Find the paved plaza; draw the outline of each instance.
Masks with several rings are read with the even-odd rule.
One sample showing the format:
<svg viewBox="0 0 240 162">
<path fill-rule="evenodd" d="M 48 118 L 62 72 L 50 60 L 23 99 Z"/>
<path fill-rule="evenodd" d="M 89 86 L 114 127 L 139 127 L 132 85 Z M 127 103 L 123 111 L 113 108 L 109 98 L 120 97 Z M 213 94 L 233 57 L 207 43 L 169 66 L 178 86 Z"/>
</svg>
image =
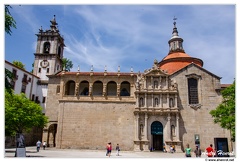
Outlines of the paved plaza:
<svg viewBox="0 0 240 162">
<path fill-rule="evenodd" d="M 92 150 L 72 149 L 65 149 L 47 148 L 44 150 L 41 148 L 39 152 L 36 151 L 36 147 L 26 147 L 26 156 L 28 157 L 47 158 L 109 158 L 109 157 L 106 156 L 106 151 L 104 150 Z M 185 158 L 183 153 L 166 153 L 155 151 L 157 152 L 144 152 L 124 151 L 120 151 L 120 156 L 116 156 L 116 152 L 117 151 L 113 150 L 110 158 L 180 158 Z M 10 149 L 5 149 L 5 158 L 11 158 L 15 156 L 15 152 L 16 148 L 12 148 Z M 205 156 L 202 157 L 205 158 Z"/>
<path fill-rule="evenodd" d="M 47 148 L 44 150 L 41 148 L 39 152 L 36 151 L 36 147 L 26 147 L 26 157 L 29 158 L 109 158 L 109 157 L 106 156 L 106 151 L 104 150 L 92 150 L 72 149 L 65 149 Z M 117 151 L 113 150 L 110 158 L 167 158 L 172 158 L 172 160 L 179 158 L 185 159 L 187 157 L 184 157 L 184 153 L 166 153 L 155 151 L 157 152 L 144 152 L 124 151 L 120 151 L 120 156 L 116 156 L 116 152 Z M 12 148 L 8 149 L 5 149 L 5 158 L 15 158 L 15 152 L 16 148 Z M 203 162 L 206 157 L 205 155 L 204 155 L 201 158 Z M 192 159 L 193 161 L 193 158 L 196 159 L 193 155 Z"/>
</svg>

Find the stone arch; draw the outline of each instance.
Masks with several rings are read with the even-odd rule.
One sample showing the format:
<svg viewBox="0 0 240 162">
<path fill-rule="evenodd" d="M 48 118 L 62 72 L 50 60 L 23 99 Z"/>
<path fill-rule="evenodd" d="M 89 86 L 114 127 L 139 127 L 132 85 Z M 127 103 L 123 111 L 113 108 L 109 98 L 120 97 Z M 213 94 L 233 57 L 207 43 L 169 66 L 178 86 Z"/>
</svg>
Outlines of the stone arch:
<svg viewBox="0 0 240 162">
<path fill-rule="evenodd" d="M 79 90 L 79 94 L 83 96 L 88 96 L 89 94 L 89 82 L 85 80 L 81 82 L 80 83 Z"/>
<path fill-rule="evenodd" d="M 125 81 L 121 83 L 120 94 L 120 96 L 130 96 L 130 83 L 127 81 Z"/>
<path fill-rule="evenodd" d="M 151 125 L 151 129 L 152 141 L 152 147 L 154 150 L 158 150 L 163 151 L 163 143 L 164 145 L 163 138 L 163 127 L 162 123 L 158 121 L 154 121 Z"/>
<path fill-rule="evenodd" d="M 48 129 L 48 135 L 46 143 L 47 141 L 47 147 L 56 147 L 56 138 L 57 128 L 57 124 L 51 124 Z"/>
<path fill-rule="evenodd" d="M 73 80 L 69 80 L 65 85 L 65 95 L 74 95 L 75 93 L 75 82 Z"/>
<path fill-rule="evenodd" d="M 116 96 L 117 94 L 117 83 L 115 81 L 111 81 L 107 83 L 107 95 L 110 96 Z"/>
<path fill-rule="evenodd" d="M 50 53 L 50 42 L 45 42 L 43 46 L 43 52 L 46 53 Z"/>
<path fill-rule="evenodd" d="M 92 94 L 95 96 L 102 96 L 103 94 L 103 85 L 102 81 L 98 81 L 100 80 L 96 81 L 93 83 L 93 89 Z"/>
</svg>

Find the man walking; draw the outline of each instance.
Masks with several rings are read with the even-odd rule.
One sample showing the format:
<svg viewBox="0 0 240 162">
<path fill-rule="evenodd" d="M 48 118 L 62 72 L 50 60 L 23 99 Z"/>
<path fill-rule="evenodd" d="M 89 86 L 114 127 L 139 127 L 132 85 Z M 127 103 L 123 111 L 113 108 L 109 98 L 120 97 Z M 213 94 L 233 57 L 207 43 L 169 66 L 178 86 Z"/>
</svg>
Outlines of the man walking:
<svg viewBox="0 0 240 162">
<path fill-rule="evenodd" d="M 41 145 L 41 143 L 39 139 L 36 144 L 37 148 L 37 152 L 39 152 Z"/>
</svg>

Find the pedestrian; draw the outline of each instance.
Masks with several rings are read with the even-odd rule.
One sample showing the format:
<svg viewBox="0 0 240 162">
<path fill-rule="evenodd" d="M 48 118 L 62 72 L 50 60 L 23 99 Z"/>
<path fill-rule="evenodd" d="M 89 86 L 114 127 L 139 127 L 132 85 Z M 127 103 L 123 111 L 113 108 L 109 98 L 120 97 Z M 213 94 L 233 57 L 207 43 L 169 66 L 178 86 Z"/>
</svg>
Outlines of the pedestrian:
<svg viewBox="0 0 240 162">
<path fill-rule="evenodd" d="M 185 156 L 187 157 L 191 157 L 191 147 L 190 149 L 189 144 L 185 145 L 187 146 L 185 150 Z"/>
<path fill-rule="evenodd" d="M 173 153 L 173 147 L 174 146 L 170 145 L 170 153 Z"/>
<path fill-rule="evenodd" d="M 163 147 L 163 151 L 166 152 L 167 152 L 165 144 Z"/>
<path fill-rule="evenodd" d="M 39 139 L 36 144 L 37 148 L 37 152 L 39 152 L 41 145 L 41 143 Z"/>
<path fill-rule="evenodd" d="M 172 145 L 173 151 L 173 152 L 177 151 L 175 149 L 175 145 Z"/>
<path fill-rule="evenodd" d="M 43 144 L 43 150 L 45 150 L 46 145 L 46 141 L 44 141 Z"/>
<path fill-rule="evenodd" d="M 197 146 L 199 145 L 196 145 L 196 150 L 195 148 L 194 152 L 196 156 L 197 157 L 201 157 L 202 151 L 201 153 L 201 149 Z"/>
<path fill-rule="evenodd" d="M 214 151 L 212 147 L 214 145 L 210 144 L 210 146 L 206 148 L 207 156 L 209 157 L 213 157 Z"/>
<path fill-rule="evenodd" d="M 111 157 L 109 156 L 111 156 L 112 146 L 110 141 L 107 146 L 107 156 Z"/>
<path fill-rule="evenodd" d="M 115 156 L 119 156 L 120 147 L 118 143 L 116 147 L 117 155 Z"/>
</svg>

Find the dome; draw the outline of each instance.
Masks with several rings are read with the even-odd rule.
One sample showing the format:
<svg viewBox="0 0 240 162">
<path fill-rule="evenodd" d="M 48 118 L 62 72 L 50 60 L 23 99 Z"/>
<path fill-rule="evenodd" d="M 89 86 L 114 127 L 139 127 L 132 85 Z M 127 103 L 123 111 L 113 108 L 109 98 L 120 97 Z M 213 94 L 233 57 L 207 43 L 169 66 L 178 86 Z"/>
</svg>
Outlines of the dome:
<svg viewBox="0 0 240 162">
<path fill-rule="evenodd" d="M 200 59 L 192 57 L 185 53 L 184 49 L 183 48 L 183 39 L 180 37 L 179 37 L 176 25 L 176 23 L 174 20 L 174 26 L 172 34 L 172 38 L 168 41 L 169 47 L 169 52 L 167 56 L 163 58 L 163 60 L 162 61 L 158 63 L 159 68 L 165 71 L 169 74 L 171 74 L 193 63 L 201 67 L 203 66 L 203 61 Z M 176 20 L 176 18 L 173 19 Z"/>
</svg>

